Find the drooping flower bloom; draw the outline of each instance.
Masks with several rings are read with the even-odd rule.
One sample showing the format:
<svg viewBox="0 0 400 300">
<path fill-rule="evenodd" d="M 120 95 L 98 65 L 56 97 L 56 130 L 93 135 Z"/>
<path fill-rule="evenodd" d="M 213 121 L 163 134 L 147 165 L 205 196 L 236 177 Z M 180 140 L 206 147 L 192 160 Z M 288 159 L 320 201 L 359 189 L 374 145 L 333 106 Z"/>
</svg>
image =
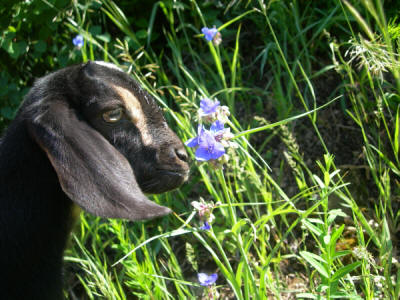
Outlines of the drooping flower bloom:
<svg viewBox="0 0 400 300">
<path fill-rule="evenodd" d="M 210 224 L 206 221 L 204 221 L 204 224 L 199 228 L 202 230 L 210 230 L 211 228 Z"/>
<path fill-rule="evenodd" d="M 205 39 L 208 41 L 212 41 L 216 34 L 217 34 L 218 30 L 214 27 L 213 28 L 203 27 L 201 30 L 204 35 Z"/>
<path fill-rule="evenodd" d="M 214 221 L 215 217 L 212 212 L 214 208 L 221 204 L 220 202 L 214 203 L 211 201 L 208 202 L 204 201 L 204 199 L 200 197 L 200 201 L 193 201 L 192 200 L 191 205 L 197 210 L 199 219 L 200 219 L 203 224 L 200 228 L 202 230 L 210 230 L 211 228 L 210 224 Z"/>
<path fill-rule="evenodd" d="M 200 120 L 201 120 L 205 123 L 211 123 L 217 120 L 218 120 L 225 124 L 225 123 L 229 122 L 229 118 L 230 114 L 229 109 L 227 106 L 221 106 L 219 101 L 216 98 L 215 101 L 214 101 L 208 98 L 202 98 L 200 101 L 200 108 L 198 111 L 198 115 Z"/>
<path fill-rule="evenodd" d="M 222 40 L 222 36 L 220 32 L 217 32 L 214 37 L 212 41 L 214 42 L 212 43 L 216 46 L 219 46 L 221 44 Z"/>
<path fill-rule="evenodd" d="M 210 275 L 208 275 L 205 273 L 198 273 L 198 279 L 200 283 L 200 285 L 205 286 L 210 286 L 215 283 L 218 277 L 217 273 L 214 273 Z"/>
<path fill-rule="evenodd" d="M 216 119 L 222 121 L 220 122 L 226 123 L 228 122 L 228 118 L 230 115 L 229 108 L 226 106 L 220 106 L 217 108 L 216 115 Z"/>
<path fill-rule="evenodd" d="M 212 210 L 215 206 L 215 204 L 211 202 L 209 203 L 205 202 L 203 198 L 200 197 L 200 201 L 192 201 L 191 204 L 197 211 L 200 219 L 205 219 L 211 222 L 213 221 L 214 217 L 212 214 Z"/>
<path fill-rule="evenodd" d="M 84 39 L 82 35 L 78 35 L 74 37 L 72 41 L 74 45 L 75 46 L 79 49 L 81 49 L 83 47 L 84 43 Z"/>
<path fill-rule="evenodd" d="M 218 107 L 220 106 L 220 102 L 218 100 L 212 101 L 211 99 L 207 98 L 202 98 L 200 101 L 200 108 L 199 112 L 200 116 L 206 116 L 216 112 Z"/>
</svg>

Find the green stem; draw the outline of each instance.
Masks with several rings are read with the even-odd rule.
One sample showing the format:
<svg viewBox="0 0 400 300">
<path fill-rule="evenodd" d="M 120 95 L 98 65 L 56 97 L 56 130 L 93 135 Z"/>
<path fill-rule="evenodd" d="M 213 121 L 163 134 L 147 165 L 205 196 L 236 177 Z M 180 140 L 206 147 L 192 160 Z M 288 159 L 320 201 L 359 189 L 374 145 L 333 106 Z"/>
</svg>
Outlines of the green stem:
<svg viewBox="0 0 400 300">
<path fill-rule="evenodd" d="M 217 173 L 218 179 L 222 186 L 224 195 L 228 205 L 229 214 L 231 221 L 232 226 L 235 226 L 237 222 L 236 215 L 230 198 L 226 181 L 222 170 L 218 170 Z M 254 292 L 256 295 L 256 299 L 258 299 L 258 289 L 257 289 L 254 276 L 249 265 L 249 260 L 248 262 L 247 254 L 244 249 L 243 246 L 243 241 L 240 232 L 236 233 L 238 234 L 235 234 L 237 240 L 238 246 L 239 251 L 241 255 L 245 260 L 245 265 L 246 271 L 250 277 Z"/>
</svg>

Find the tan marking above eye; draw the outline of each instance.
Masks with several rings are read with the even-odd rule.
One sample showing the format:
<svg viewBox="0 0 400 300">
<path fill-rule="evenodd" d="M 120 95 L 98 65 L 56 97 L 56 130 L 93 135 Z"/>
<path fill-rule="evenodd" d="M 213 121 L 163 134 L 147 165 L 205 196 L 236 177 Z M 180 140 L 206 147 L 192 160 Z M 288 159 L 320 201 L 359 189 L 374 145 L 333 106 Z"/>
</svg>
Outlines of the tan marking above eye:
<svg viewBox="0 0 400 300">
<path fill-rule="evenodd" d="M 146 116 L 145 116 L 140 102 L 132 92 L 125 88 L 118 86 L 113 87 L 119 95 L 125 106 L 126 112 L 127 117 L 131 119 L 131 120 L 136 126 L 139 130 L 144 144 L 148 145 L 152 143 L 152 137 L 148 129 Z"/>
</svg>

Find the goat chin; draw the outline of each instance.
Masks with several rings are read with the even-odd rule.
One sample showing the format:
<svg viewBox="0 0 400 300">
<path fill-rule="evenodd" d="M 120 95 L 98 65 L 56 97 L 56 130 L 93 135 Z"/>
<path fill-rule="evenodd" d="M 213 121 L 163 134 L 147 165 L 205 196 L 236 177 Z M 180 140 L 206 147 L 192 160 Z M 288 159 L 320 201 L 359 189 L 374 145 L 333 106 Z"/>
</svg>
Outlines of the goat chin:
<svg viewBox="0 0 400 300">
<path fill-rule="evenodd" d="M 183 144 L 167 125 L 154 99 L 131 78 L 115 66 L 107 63 L 90 62 L 59 70 L 36 81 L 0 142 L 0 267 L 5 276 L 0 282 L 1 299 L 30 299 L 53 300 L 62 299 L 62 258 L 68 235 L 81 209 L 97 216 L 128 219 L 133 221 L 150 219 L 168 214 L 172 211 L 149 200 L 144 193 L 160 193 L 176 188 L 187 180 L 189 167 Z M 143 170 L 147 170 L 145 179 L 141 177 Z"/>
<path fill-rule="evenodd" d="M 188 178 L 188 172 L 184 172 L 164 170 L 157 171 L 157 176 L 142 183 L 140 187 L 144 193 L 151 194 L 158 194 L 175 189 L 185 182 Z"/>
</svg>

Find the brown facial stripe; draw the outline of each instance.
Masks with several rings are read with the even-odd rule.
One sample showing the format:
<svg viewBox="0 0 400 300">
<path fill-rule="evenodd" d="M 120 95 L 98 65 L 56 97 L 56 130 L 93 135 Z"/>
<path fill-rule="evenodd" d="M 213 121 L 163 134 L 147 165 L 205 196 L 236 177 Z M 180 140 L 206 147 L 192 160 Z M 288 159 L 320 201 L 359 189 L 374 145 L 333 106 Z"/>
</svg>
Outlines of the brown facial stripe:
<svg viewBox="0 0 400 300">
<path fill-rule="evenodd" d="M 127 89 L 117 86 L 112 86 L 115 90 L 120 96 L 121 100 L 124 102 L 126 110 L 132 122 L 136 125 L 140 132 L 144 145 L 148 145 L 152 143 L 152 137 L 148 130 L 146 117 L 142 109 L 140 101 Z"/>
</svg>

